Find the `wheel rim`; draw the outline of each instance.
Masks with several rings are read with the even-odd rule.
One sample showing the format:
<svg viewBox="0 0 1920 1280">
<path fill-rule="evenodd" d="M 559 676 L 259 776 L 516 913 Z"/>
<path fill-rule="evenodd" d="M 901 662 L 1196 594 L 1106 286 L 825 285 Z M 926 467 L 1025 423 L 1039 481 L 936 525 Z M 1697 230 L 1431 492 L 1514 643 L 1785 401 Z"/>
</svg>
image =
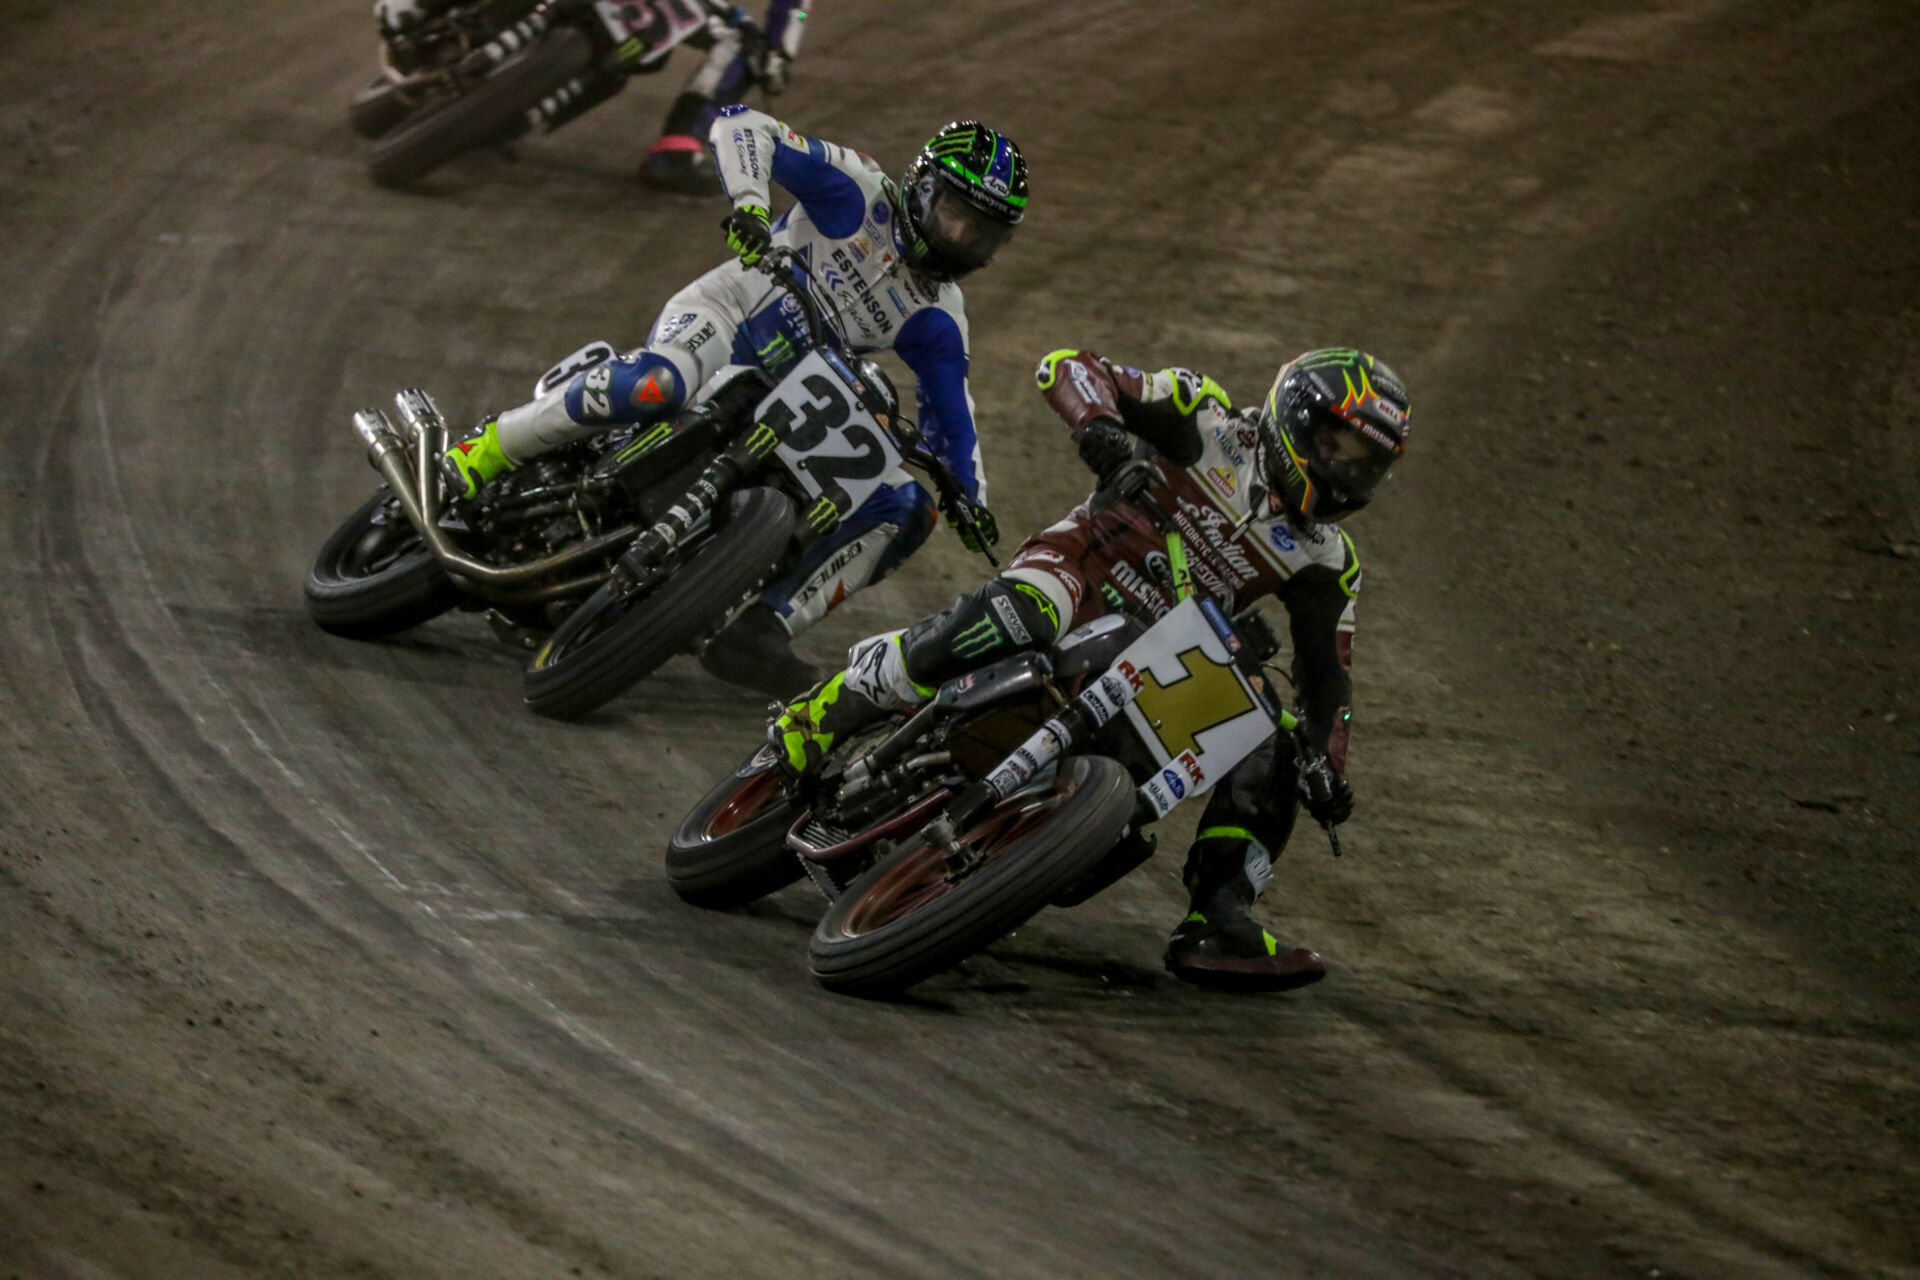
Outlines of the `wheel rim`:
<svg viewBox="0 0 1920 1280">
<path fill-rule="evenodd" d="M 402 560 L 425 549 L 423 542 L 411 528 L 389 518 L 377 523 L 370 514 L 365 529 L 333 557 L 329 567 L 335 577 L 343 581 L 365 580 L 390 570 Z"/>
<path fill-rule="evenodd" d="M 728 798 L 707 817 L 700 830 L 700 840 L 709 841 L 731 834 L 775 809 L 783 798 L 777 775 L 772 769 L 748 778 L 729 794 Z"/>
<path fill-rule="evenodd" d="M 838 932 L 849 939 L 877 931 L 908 917 L 950 893 L 999 860 L 1005 851 L 1043 824 L 1077 790 L 1078 781 L 1062 777 L 1047 793 L 1014 797 L 996 807 L 965 833 L 962 841 L 979 849 L 979 856 L 960 879 L 949 879 L 943 853 L 919 841 L 853 902 L 844 913 Z"/>
<path fill-rule="evenodd" d="M 617 602 L 612 600 L 583 618 L 582 611 L 593 608 L 597 600 L 609 591 L 603 586 L 562 623 L 536 655 L 533 665 L 536 670 L 554 667 L 569 654 L 592 642 L 627 616 L 644 597 L 636 597 Z"/>
</svg>

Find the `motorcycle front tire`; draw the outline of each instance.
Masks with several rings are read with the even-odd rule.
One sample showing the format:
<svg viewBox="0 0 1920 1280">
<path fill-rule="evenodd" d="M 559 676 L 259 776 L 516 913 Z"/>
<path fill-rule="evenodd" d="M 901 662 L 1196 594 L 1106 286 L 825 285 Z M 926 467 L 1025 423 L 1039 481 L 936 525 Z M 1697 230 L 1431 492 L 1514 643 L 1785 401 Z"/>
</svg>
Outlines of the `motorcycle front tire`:
<svg viewBox="0 0 1920 1280">
<path fill-rule="evenodd" d="M 527 665 L 524 688 L 526 703 L 537 713 L 559 719 L 576 719 L 603 705 L 674 656 L 717 630 L 735 605 L 769 579 L 785 557 L 797 517 L 791 499 L 777 490 L 754 486 L 730 497 L 725 519 L 710 538 L 655 589 L 637 598 L 622 600 L 604 585 L 567 617 Z"/>
<path fill-rule="evenodd" d="M 371 140 L 380 138 L 391 131 L 413 112 L 413 105 L 403 96 L 393 81 L 383 74 L 374 77 L 351 97 L 348 110 L 350 128 L 360 137 Z"/>
</svg>

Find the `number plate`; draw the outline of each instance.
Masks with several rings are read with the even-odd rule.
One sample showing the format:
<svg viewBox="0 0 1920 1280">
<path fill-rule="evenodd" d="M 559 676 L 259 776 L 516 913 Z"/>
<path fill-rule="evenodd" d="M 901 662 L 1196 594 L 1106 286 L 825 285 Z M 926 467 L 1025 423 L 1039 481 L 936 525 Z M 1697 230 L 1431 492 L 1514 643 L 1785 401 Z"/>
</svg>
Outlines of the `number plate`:
<svg viewBox="0 0 1920 1280">
<path fill-rule="evenodd" d="M 1189 598 L 1173 609 L 1119 656 L 1104 679 L 1125 680 L 1134 698 L 1124 710 L 1126 720 L 1162 769 L 1139 790 L 1161 816 L 1185 798 L 1205 792 L 1275 733 L 1274 725 L 1243 673 L 1236 666 L 1195 599 Z"/>
<path fill-rule="evenodd" d="M 616 358 L 618 353 L 612 345 L 604 341 L 596 341 L 586 345 L 551 368 L 536 384 L 532 397 L 537 399 L 570 380 L 577 373 Z"/>
<path fill-rule="evenodd" d="M 815 350 L 789 372 L 756 411 L 756 421 L 770 426 L 785 438 L 775 451 L 808 498 L 830 502 L 842 519 L 860 507 L 900 465 L 901 454 L 889 434 L 858 400 L 845 379 L 825 353 Z"/>
<path fill-rule="evenodd" d="M 707 11 L 700 0 L 596 0 L 595 7 L 617 45 L 633 38 L 641 41 L 647 52 L 652 53 L 675 46 L 706 24 Z"/>
</svg>

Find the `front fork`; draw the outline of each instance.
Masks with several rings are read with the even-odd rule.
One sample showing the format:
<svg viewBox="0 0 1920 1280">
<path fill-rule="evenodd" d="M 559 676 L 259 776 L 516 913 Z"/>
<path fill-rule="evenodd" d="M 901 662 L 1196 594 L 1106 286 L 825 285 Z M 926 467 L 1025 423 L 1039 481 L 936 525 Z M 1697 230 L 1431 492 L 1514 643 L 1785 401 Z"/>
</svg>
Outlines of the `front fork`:
<svg viewBox="0 0 1920 1280">
<path fill-rule="evenodd" d="M 770 425 L 758 423 L 745 435 L 732 441 L 706 466 L 685 494 L 650 528 L 640 534 L 616 563 L 609 582 L 616 596 L 624 598 L 651 582 L 691 531 L 711 515 L 723 499 L 760 470 L 779 443 L 779 436 Z"/>
</svg>

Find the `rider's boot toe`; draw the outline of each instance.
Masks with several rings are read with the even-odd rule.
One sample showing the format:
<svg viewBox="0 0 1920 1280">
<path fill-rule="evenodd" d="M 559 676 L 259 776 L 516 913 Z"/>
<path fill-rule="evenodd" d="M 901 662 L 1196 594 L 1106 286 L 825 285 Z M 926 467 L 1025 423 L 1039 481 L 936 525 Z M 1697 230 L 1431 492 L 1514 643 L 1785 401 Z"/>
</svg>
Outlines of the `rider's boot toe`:
<svg viewBox="0 0 1920 1280">
<path fill-rule="evenodd" d="M 1236 991 L 1284 991 L 1318 982 L 1327 973 L 1326 961 L 1317 953 L 1304 947 L 1287 947 L 1249 916 L 1210 920 L 1196 910 L 1175 928 L 1169 939 L 1164 965 L 1177 979 L 1197 985 Z"/>
</svg>

